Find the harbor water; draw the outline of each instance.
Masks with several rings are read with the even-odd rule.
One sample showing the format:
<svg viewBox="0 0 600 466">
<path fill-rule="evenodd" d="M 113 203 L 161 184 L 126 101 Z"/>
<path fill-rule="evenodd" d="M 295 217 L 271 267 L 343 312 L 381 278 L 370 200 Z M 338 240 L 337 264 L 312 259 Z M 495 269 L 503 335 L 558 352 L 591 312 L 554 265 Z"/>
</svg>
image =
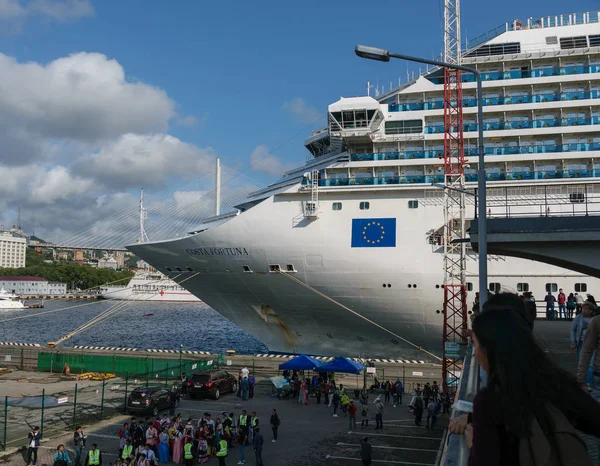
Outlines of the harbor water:
<svg viewBox="0 0 600 466">
<path fill-rule="evenodd" d="M 82 345 L 136 348 L 141 349 L 164 349 L 179 350 L 181 344 L 185 350 L 220 352 L 232 349 L 241 354 L 248 354 L 266 352 L 267 348 L 259 341 L 203 303 L 176 303 L 134 302 L 126 305 L 124 311 L 81 332 L 65 342 L 67 346 Z M 47 344 L 68 334 L 119 302 L 115 301 L 57 301 L 44 302 L 44 309 L 31 309 L 0 312 L 0 341 Z M 26 315 L 26 318 L 12 319 Z"/>
</svg>

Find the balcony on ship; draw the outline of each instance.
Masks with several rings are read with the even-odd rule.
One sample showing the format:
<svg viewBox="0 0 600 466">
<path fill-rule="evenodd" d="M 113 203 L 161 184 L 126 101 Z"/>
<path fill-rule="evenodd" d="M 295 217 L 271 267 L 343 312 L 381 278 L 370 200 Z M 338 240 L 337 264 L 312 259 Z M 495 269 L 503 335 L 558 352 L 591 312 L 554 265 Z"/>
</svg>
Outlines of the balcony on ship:
<svg viewBox="0 0 600 466">
<path fill-rule="evenodd" d="M 547 93 L 540 91 L 534 89 L 533 93 L 526 93 L 503 96 L 498 95 L 485 97 L 483 99 L 483 106 L 487 107 L 501 105 L 514 105 L 536 103 L 561 102 L 582 100 L 599 99 L 600 97 L 599 85 L 594 85 L 594 89 L 587 91 L 583 90 L 566 92 Z M 443 110 L 443 101 L 433 100 L 427 100 L 423 102 L 401 103 L 392 103 L 388 104 L 388 112 L 400 112 L 420 110 Z M 477 99 L 467 94 L 463 100 L 463 108 L 477 107 Z"/>
<path fill-rule="evenodd" d="M 487 71 L 482 71 L 482 79 L 484 82 L 516 79 L 544 78 L 546 77 L 576 75 L 596 73 L 600 72 L 600 63 L 583 63 L 575 65 L 567 66 L 546 67 L 538 69 L 524 66 L 517 70 L 510 70 L 506 71 L 502 70 Z M 443 75 L 436 76 L 431 75 L 426 77 L 433 83 L 441 85 L 445 83 Z M 462 73 L 462 83 L 474 83 L 475 79 L 474 75 L 469 73 Z"/>
<path fill-rule="evenodd" d="M 498 162 L 486 163 L 486 180 L 490 182 L 523 181 L 536 181 L 587 178 L 600 178 L 600 161 L 583 158 L 575 159 L 521 160 L 508 159 L 504 162 Z M 324 171 L 323 176 L 319 181 L 319 186 L 327 187 L 350 186 L 409 185 L 440 183 L 444 182 L 443 167 L 439 164 L 433 165 L 398 165 L 378 167 L 377 166 L 349 168 L 331 168 Z M 477 182 L 477 162 L 472 162 L 465 168 L 465 178 L 467 182 Z M 599 143 L 581 143 L 565 144 L 574 149 L 579 149 L 583 146 L 594 147 L 600 147 Z M 487 148 L 492 152 L 500 148 Z"/>
<path fill-rule="evenodd" d="M 584 141 L 570 142 L 568 138 L 565 144 L 560 144 L 555 143 L 549 144 L 537 144 L 531 141 L 521 141 L 521 145 L 517 140 L 511 142 L 505 141 L 501 141 L 498 146 L 492 145 L 493 143 L 486 142 L 486 147 L 484 147 L 485 155 L 518 155 L 556 153 L 583 152 L 600 151 L 600 138 L 596 137 L 589 141 L 588 138 L 582 138 Z M 441 147 L 409 151 L 403 150 L 374 153 L 358 153 L 350 155 L 350 162 L 379 161 L 404 160 L 419 159 L 440 159 L 443 155 L 443 147 Z M 468 144 L 464 156 L 477 157 L 477 149 L 474 141 L 469 148 Z"/>
</svg>

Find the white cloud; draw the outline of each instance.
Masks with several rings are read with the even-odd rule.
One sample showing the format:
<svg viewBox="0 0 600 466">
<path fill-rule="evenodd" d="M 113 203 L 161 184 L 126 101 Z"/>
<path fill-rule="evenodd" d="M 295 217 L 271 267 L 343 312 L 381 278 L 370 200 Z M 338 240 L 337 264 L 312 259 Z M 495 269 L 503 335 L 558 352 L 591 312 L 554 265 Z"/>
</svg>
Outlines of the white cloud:
<svg viewBox="0 0 600 466">
<path fill-rule="evenodd" d="M 20 63 L 4 54 L 0 54 L 0 125 L 6 128 L 13 128 L 37 137 L 91 141 L 118 136 L 127 132 L 147 133 L 165 131 L 169 121 L 174 115 L 174 104 L 164 91 L 140 82 L 127 82 L 122 66 L 115 60 L 108 59 L 105 55 L 94 53 L 77 53 L 51 62 L 45 66 L 35 63 Z"/>
<path fill-rule="evenodd" d="M 324 114 L 315 108 L 307 105 L 304 99 L 297 97 L 289 101 L 284 102 L 283 108 L 291 114 L 294 119 L 304 124 L 315 124 L 324 118 Z"/>
<path fill-rule="evenodd" d="M 80 18 L 93 16 L 95 12 L 94 8 L 90 0 L 0 0 L 0 22 L 10 25 L 12 31 L 18 31 L 25 22 L 32 17 L 38 17 L 54 21 L 63 22 L 76 20 Z"/>
<path fill-rule="evenodd" d="M 268 146 L 263 144 L 256 147 L 251 153 L 250 158 L 251 167 L 253 171 L 263 172 L 273 176 L 282 176 L 284 172 L 294 168 L 293 164 L 286 163 L 282 162 L 279 158 L 269 152 Z"/>
<path fill-rule="evenodd" d="M 189 176 L 200 176 L 213 169 L 215 156 L 211 148 L 202 149 L 194 145 L 186 143 L 172 136 L 163 134 L 148 135 L 130 134 L 122 136 L 117 140 L 103 147 L 96 153 L 83 157 L 75 162 L 73 168 L 76 173 L 84 176 L 93 177 L 106 186 L 123 188 L 152 186 L 157 187 L 162 187 L 167 179 L 174 176 L 185 178 Z"/>
<path fill-rule="evenodd" d="M 23 63 L 0 53 L 0 174 L 0 224 L 14 224 L 17 207 L 21 207 L 23 225 L 29 233 L 34 226 L 37 236 L 59 242 L 73 241 L 80 244 L 93 240 L 98 244 L 118 246 L 134 242 L 138 236 L 138 189 L 144 186 L 152 214 L 148 224 L 152 239 L 165 239 L 173 230 L 181 234 L 200 216 L 214 215 L 214 150 L 187 143 L 168 134 L 169 123 L 198 126 L 206 121 L 208 114 L 199 112 L 194 116 L 181 112 L 164 91 L 139 81 L 128 79 L 124 69 L 117 61 L 95 53 L 78 53 L 43 64 L 33 62 Z M 257 190 L 257 183 L 238 174 L 230 174 L 223 163 L 223 211 L 238 201 L 249 190 Z M 34 2 L 10 2 L 0 0 L 0 27 L 10 8 L 31 6 Z M 232 176 L 238 176 L 231 190 L 225 180 Z"/>
<path fill-rule="evenodd" d="M 61 166 L 57 166 L 33 180 L 30 184 L 30 202 L 37 204 L 51 204 L 58 200 L 66 200 L 73 196 L 78 196 L 86 193 L 94 187 L 94 182 L 90 179 L 73 176 L 66 167 Z"/>
</svg>

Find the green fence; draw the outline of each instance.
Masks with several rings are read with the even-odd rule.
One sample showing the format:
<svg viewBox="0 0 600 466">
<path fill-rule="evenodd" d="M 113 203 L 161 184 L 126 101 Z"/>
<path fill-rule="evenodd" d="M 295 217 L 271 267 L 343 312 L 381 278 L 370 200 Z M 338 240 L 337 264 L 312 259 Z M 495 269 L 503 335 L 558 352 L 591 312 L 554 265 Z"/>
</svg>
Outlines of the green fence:
<svg viewBox="0 0 600 466">
<path fill-rule="evenodd" d="M 55 372 L 62 373 L 68 365 L 71 374 L 80 374 L 86 372 L 111 373 L 121 376 L 144 376 L 150 378 L 178 377 L 182 373 L 190 374 L 196 371 L 219 368 L 223 363 L 223 355 L 218 355 L 206 360 L 201 360 L 154 358 L 149 356 L 139 357 L 119 355 L 69 354 L 58 352 L 39 352 L 37 370 L 44 372 Z"/>
</svg>

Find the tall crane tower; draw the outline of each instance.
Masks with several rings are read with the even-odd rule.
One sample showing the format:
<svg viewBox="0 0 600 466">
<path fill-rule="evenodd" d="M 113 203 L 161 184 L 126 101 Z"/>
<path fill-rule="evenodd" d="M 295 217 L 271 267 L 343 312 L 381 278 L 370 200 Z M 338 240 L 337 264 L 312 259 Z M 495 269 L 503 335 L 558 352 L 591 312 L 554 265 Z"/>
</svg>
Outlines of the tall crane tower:
<svg viewBox="0 0 600 466">
<path fill-rule="evenodd" d="M 466 266 L 465 235 L 465 178 L 464 174 L 465 162 L 464 151 L 462 71 L 444 68 L 444 178 L 445 182 L 444 197 L 445 202 L 444 217 L 444 296 L 443 313 L 444 317 L 443 340 L 443 365 L 442 372 L 444 391 L 447 391 L 458 377 L 463 360 L 459 357 L 458 346 L 465 341 L 464 332 L 467 327 L 467 311 L 465 270 Z M 444 61 L 453 64 L 461 64 L 460 35 L 460 0 L 444 0 Z"/>
</svg>

